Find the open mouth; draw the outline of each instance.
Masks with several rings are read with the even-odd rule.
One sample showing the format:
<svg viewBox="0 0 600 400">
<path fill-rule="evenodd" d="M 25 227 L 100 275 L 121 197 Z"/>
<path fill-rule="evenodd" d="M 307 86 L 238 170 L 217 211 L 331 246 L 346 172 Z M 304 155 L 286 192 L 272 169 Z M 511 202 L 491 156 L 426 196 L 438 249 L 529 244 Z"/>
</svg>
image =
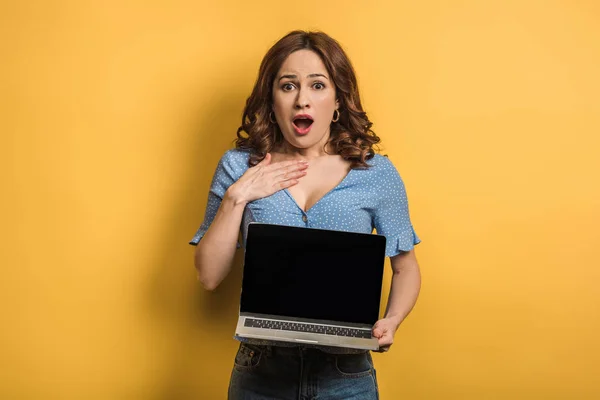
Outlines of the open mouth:
<svg viewBox="0 0 600 400">
<path fill-rule="evenodd" d="M 293 125 L 295 129 L 298 134 L 305 134 L 309 132 L 312 125 L 314 121 L 313 120 L 311 116 L 307 115 L 299 115 L 295 117 L 293 121 Z"/>
</svg>

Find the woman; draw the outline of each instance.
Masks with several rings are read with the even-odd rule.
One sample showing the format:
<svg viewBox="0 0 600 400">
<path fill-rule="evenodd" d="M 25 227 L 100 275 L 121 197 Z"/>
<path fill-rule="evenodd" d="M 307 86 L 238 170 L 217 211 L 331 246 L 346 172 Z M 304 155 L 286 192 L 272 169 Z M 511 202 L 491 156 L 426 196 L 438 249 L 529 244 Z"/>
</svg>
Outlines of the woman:
<svg viewBox="0 0 600 400">
<path fill-rule="evenodd" d="M 338 43 L 324 33 L 294 31 L 282 38 L 268 52 L 261 63 L 258 79 L 245 107 L 235 149 L 227 152 L 220 161 L 212 182 L 204 221 L 190 243 L 196 245 L 195 262 L 199 279 L 207 290 L 214 290 L 230 271 L 240 231 L 244 243 L 248 224 L 254 221 L 267 223 L 371 233 L 373 228 L 387 238 L 386 255 L 390 257 L 394 274 L 385 316 L 372 329 L 382 351 L 387 351 L 393 342 L 395 332 L 414 306 L 420 287 L 420 274 L 413 247 L 420 242 L 411 224 L 403 181 L 390 161 L 372 150 L 380 140 L 370 129 L 372 125 L 362 108 L 355 74 L 348 58 Z M 321 399 L 378 399 L 377 382 L 370 352 L 336 348 L 310 347 L 237 338 L 241 341 L 235 360 L 229 388 L 229 399 L 292 399 L 317 397 Z"/>
</svg>

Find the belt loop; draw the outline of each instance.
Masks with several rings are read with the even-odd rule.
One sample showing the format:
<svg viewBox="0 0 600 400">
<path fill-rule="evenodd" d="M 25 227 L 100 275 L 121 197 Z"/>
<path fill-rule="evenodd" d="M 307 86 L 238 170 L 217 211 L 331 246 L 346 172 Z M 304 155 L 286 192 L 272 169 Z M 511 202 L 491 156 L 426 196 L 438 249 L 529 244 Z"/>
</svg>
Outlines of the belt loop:
<svg viewBox="0 0 600 400">
<path fill-rule="evenodd" d="M 273 347 L 271 345 L 267 345 L 266 348 L 266 353 L 267 357 L 271 357 L 273 353 Z"/>
</svg>

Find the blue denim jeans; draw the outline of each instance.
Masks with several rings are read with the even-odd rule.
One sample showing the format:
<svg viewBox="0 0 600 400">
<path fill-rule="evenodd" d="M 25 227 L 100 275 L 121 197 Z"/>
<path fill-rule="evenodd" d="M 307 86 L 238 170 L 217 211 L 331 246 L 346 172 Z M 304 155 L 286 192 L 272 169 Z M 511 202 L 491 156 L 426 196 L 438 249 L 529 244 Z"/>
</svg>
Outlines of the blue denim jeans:
<svg viewBox="0 0 600 400">
<path fill-rule="evenodd" d="M 369 352 L 357 354 L 330 354 L 314 348 L 294 347 L 263 346 L 241 343 L 235 358 L 228 394 L 229 400 L 308 400 L 312 399 L 327 400 L 339 399 L 348 400 L 375 400 L 379 398 L 375 369 Z"/>
</svg>

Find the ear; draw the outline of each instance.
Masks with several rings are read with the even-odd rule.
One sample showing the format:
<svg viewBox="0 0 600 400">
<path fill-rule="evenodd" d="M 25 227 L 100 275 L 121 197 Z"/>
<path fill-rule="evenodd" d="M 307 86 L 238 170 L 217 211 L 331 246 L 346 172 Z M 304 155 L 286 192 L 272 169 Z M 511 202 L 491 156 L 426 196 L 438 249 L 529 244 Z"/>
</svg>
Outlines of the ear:
<svg viewBox="0 0 600 400">
<path fill-rule="evenodd" d="M 335 103 L 336 109 L 339 109 L 339 98 L 336 98 Z"/>
</svg>

